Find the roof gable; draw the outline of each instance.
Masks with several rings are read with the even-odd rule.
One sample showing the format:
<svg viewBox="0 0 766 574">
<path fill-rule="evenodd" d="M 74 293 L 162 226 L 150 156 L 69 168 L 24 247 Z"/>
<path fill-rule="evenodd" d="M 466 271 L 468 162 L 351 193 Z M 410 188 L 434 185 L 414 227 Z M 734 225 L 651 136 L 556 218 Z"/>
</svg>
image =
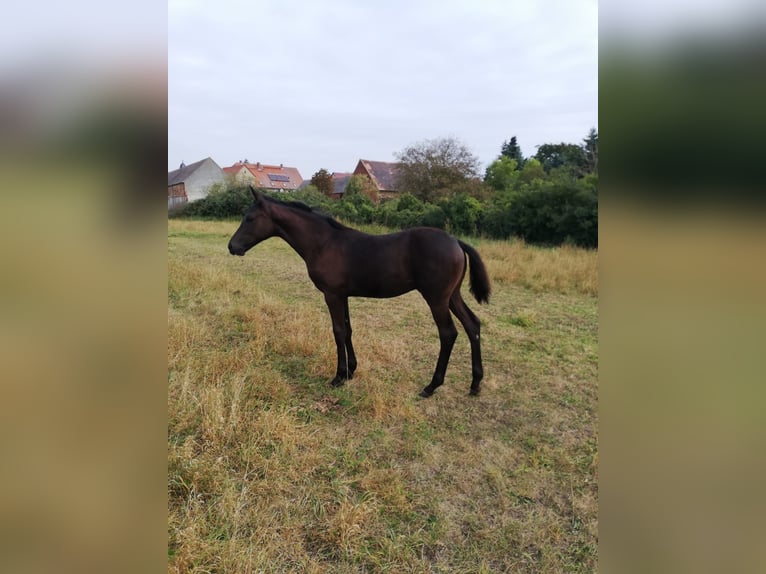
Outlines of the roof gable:
<svg viewBox="0 0 766 574">
<path fill-rule="evenodd" d="M 168 186 L 174 185 L 185 181 L 204 163 L 209 160 L 212 161 L 209 157 L 188 165 L 182 164 L 182 167 L 168 173 Z"/>
<path fill-rule="evenodd" d="M 360 166 L 363 171 L 369 175 L 373 182 L 377 187 L 379 191 L 396 191 L 397 187 L 398 171 L 400 164 L 398 163 L 374 161 L 360 159 L 356 169 L 354 173 L 360 173 Z"/>
</svg>

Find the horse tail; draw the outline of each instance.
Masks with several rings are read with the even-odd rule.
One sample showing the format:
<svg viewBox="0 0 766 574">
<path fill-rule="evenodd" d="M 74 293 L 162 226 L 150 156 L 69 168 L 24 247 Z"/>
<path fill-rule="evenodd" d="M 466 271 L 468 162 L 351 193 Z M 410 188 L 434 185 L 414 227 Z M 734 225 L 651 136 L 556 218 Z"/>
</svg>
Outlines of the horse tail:
<svg viewBox="0 0 766 574">
<path fill-rule="evenodd" d="M 470 291 L 479 303 L 488 303 L 491 290 L 490 282 L 486 268 L 478 252 L 471 246 L 462 241 L 458 240 L 459 245 L 467 255 L 470 263 L 469 269 L 470 273 Z"/>
</svg>

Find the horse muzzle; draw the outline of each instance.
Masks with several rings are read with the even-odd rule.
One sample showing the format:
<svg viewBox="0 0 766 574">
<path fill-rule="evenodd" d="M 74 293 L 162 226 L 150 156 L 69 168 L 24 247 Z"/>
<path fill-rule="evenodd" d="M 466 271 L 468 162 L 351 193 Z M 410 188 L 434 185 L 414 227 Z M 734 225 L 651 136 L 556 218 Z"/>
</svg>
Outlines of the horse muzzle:
<svg viewBox="0 0 766 574">
<path fill-rule="evenodd" d="M 229 241 L 228 247 L 230 254 L 239 256 L 243 256 L 245 254 L 246 250 L 241 248 L 242 247 L 236 247 L 230 242 Z"/>
</svg>

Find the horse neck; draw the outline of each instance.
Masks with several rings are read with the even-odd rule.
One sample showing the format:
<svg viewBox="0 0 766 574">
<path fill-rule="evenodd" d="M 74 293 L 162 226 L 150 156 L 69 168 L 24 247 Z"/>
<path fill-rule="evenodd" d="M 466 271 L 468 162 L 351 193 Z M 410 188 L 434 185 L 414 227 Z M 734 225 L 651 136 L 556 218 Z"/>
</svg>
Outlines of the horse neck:
<svg viewBox="0 0 766 574">
<path fill-rule="evenodd" d="M 277 235 L 286 241 L 304 260 L 309 261 L 320 251 L 323 244 L 333 231 L 328 224 L 314 214 L 285 206 L 274 204 L 272 208 L 272 218 L 276 224 L 277 230 Z"/>
</svg>

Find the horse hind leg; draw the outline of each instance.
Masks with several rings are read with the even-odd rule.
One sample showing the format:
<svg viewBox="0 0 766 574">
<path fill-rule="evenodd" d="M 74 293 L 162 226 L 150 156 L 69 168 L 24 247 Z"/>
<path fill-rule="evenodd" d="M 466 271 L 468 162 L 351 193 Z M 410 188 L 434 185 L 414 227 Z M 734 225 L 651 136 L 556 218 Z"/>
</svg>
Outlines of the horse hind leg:
<svg viewBox="0 0 766 574">
<path fill-rule="evenodd" d="M 453 294 L 450 300 L 450 309 L 462 324 L 470 341 L 472 362 L 472 381 L 470 389 L 470 395 L 478 395 L 480 391 L 480 384 L 483 378 L 483 371 L 481 351 L 480 330 L 480 322 L 478 318 L 465 303 L 458 288 Z"/>
<path fill-rule="evenodd" d="M 437 388 L 443 384 L 446 370 L 454 343 L 457 336 L 457 330 L 450 314 L 448 305 L 430 305 L 433 317 L 438 329 L 440 341 L 440 351 L 433 377 L 431 383 L 421 391 L 420 396 L 426 398 L 431 396 Z"/>
</svg>

